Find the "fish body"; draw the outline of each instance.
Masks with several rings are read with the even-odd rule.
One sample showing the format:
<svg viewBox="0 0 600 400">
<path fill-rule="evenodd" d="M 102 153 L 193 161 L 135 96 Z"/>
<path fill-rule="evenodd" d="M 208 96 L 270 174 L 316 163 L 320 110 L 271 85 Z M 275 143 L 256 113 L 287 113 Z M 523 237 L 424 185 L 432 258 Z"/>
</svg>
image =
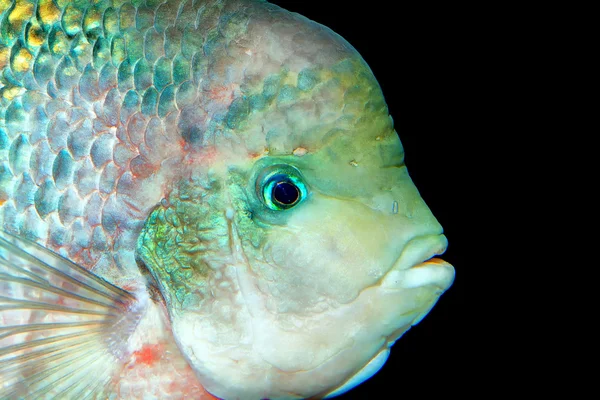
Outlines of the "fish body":
<svg viewBox="0 0 600 400">
<path fill-rule="evenodd" d="M 384 362 L 394 341 L 424 316 L 453 281 L 454 269 L 434 256 L 443 252 L 447 243 L 441 228 L 415 189 L 404 165 L 404 154 L 380 89 L 368 66 L 350 45 L 329 29 L 263 1 L 78 1 L 0 1 L 0 244 L 0 398 L 143 398 L 210 398 L 239 399 L 324 397 L 340 394 L 372 375 Z"/>
</svg>

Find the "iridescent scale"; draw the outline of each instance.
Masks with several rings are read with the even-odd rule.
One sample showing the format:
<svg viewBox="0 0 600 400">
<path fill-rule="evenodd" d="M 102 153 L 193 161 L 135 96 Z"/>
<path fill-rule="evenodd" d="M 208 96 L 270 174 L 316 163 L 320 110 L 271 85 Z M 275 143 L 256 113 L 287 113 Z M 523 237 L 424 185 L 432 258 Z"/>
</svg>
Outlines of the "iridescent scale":
<svg viewBox="0 0 600 400">
<path fill-rule="evenodd" d="M 239 30 L 233 12 L 226 19 L 221 1 L 90 1 L 42 0 L 38 2 L 0 0 L 0 219 L 3 229 L 36 241 L 87 268 L 109 277 L 114 267 L 135 266 L 134 255 L 136 239 L 150 208 L 160 201 L 164 178 L 160 171 L 181 162 L 185 141 L 193 143 L 200 134 L 185 121 L 203 119 L 196 114 L 212 112 L 209 103 L 202 109 L 192 106 L 204 92 L 226 91 L 214 73 L 206 83 L 201 82 L 215 60 L 214 50 Z"/>
</svg>

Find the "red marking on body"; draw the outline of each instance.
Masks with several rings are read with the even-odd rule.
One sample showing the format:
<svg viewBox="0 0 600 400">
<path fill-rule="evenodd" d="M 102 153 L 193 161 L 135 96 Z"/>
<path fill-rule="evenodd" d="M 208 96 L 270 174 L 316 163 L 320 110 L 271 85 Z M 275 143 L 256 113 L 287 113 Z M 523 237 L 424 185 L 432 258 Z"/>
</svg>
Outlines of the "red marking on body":
<svg viewBox="0 0 600 400">
<path fill-rule="evenodd" d="M 221 400 L 207 392 L 201 385 L 188 363 L 184 360 L 174 342 L 161 342 L 152 344 L 146 344 L 140 349 L 132 354 L 131 360 L 114 381 L 115 386 L 114 391 L 120 395 L 116 399 L 141 400 L 149 397 L 156 398 L 188 399 L 203 400 Z"/>
<path fill-rule="evenodd" d="M 204 148 L 200 151 L 192 152 L 191 151 L 185 159 L 184 162 L 189 165 L 195 164 L 196 165 L 209 165 L 213 164 L 216 159 L 218 158 L 219 154 L 215 147 L 207 147 L 209 148 Z"/>
<path fill-rule="evenodd" d="M 151 365 L 160 360 L 164 351 L 163 346 L 158 344 L 156 345 L 144 345 L 141 349 L 134 352 L 133 356 L 135 359 L 136 363 L 141 363 L 147 365 Z"/>
<path fill-rule="evenodd" d="M 228 106 L 233 102 L 234 98 L 234 94 L 239 85 L 234 84 L 230 84 L 225 86 L 221 85 L 215 87 L 209 90 L 209 98 L 214 101 L 221 104 Z"/>
</svg>

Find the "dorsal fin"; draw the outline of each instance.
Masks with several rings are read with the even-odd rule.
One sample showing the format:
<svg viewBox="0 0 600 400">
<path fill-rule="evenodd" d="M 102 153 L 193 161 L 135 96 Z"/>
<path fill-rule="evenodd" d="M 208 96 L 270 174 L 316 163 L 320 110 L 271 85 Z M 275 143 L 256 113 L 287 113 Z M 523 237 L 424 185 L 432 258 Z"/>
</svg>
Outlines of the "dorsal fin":
<svg viewBox="0 0 600 400">
<path fill-rule="evenodd" d="M 114 376 L 118 374 L 128 353 L 128 340 L 143 314 L 147 299 L 141 299 L 105 281 L 68 260 L 33 242 L 0 231 L 0 399 L 23 398 L 27 399 L 48 398 L 79 399 L 104 397 L 110 390 Z"/>
</svg>

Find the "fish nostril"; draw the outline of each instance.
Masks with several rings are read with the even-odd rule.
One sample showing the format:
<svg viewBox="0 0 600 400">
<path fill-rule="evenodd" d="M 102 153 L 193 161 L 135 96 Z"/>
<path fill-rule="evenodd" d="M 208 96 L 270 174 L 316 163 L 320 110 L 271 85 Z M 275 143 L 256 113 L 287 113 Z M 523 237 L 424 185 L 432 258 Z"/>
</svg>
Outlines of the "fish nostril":
<svg viewBox="0 0 600 400">
<path fill-rule="evenodd" d="M 392 206 L 392 212 L 393 214 L 397 214 L 398 212 L 398 202 L 394 200 Z"/>
</svg>

